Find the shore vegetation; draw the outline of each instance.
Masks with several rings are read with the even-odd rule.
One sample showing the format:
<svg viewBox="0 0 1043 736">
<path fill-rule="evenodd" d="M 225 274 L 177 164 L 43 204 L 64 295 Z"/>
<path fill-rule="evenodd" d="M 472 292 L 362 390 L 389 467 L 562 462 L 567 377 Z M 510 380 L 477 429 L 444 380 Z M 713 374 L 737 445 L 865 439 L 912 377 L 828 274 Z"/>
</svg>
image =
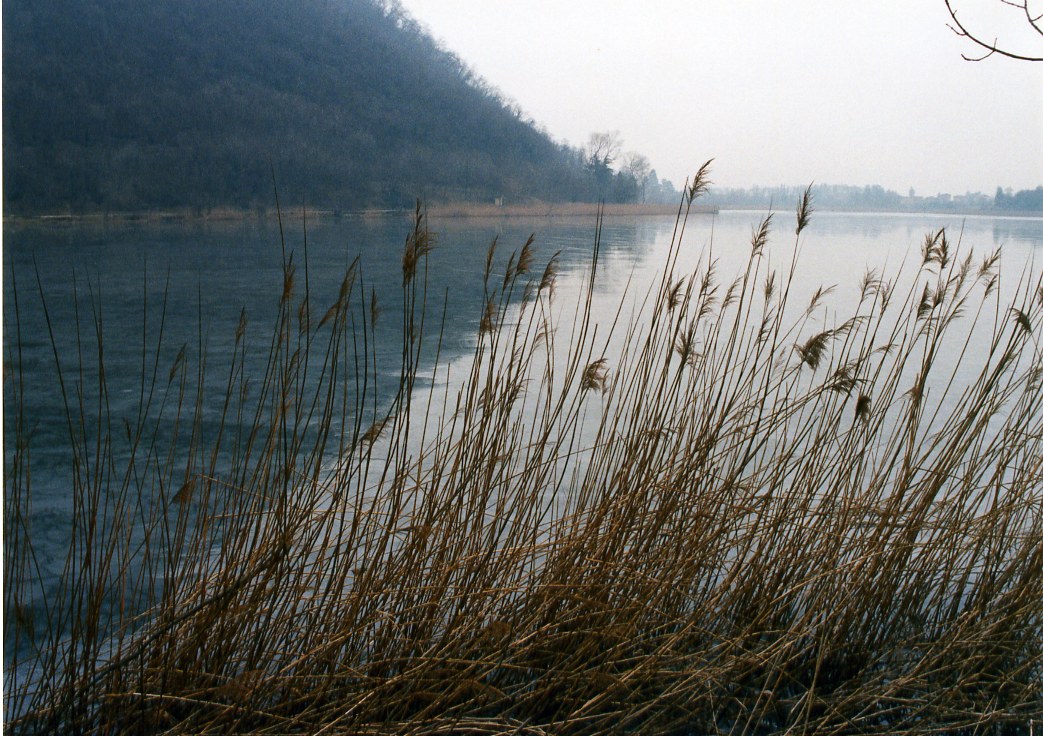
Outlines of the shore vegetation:
<svg viewBox="0 0 1043 736">
<path fill-rule="evenodd" d="M 484 259 L 486 301 L 464 378 L 448 382 L 422 380 L 443 370 L 438 292 L 425 279 L 425 264 L 440 253 L 418 205 L 402 254 L 403 335 L 398 390 L 390 402 L 374 401 L 371 347 L 381 316 L 354 263 L 335 294 L 314 294 L 300 256 L 287 252 L 264 375 L 244 375 L 244 354 L 257 348 L 243 321 L 227 354 L 161 361 L 158 346 L 143 346 L 136 416 L 111 416 L 103 354 L 59 355 L 75 507 L 63 579 L 50 589 L 37 576 L 31 464 L 33 408 L 24 401 L 17 309 L 7 319 L 5 410 L 15 441 L 4 448 L 5 733 L 712 734 L 1039 733 L 1043 731 L 1043 360 L 1039 344 L 1043 288 L 1038 274 L 1001 274 L 1017 288 L 1002 290 L 998 253 L 976 254 L 942 230 L 926 234 L 920 255 L 902 277 L 868 269 L 850 313 L 834 313 L 827 289 L 798 304 L 792 287 L 802 261 L 772 271 L 765 254 L 773 237 L 800 238 L 814 224 L 810 189 L 798 199 L 796 233 L 776 234 L 770 215 L 751 234 L 745 266 L 736 274 L 720 273 L 710 252 L 691 273 L 678 266 L 689 211 L 710 184 L 705 165 L 685 186 L 669 255 L 632 319 L 623 307 L 606 319 L 592 308 L 600 276 L 597 234 L 578 300 L 562 306 L 555 256 L 537 253 L 538 236 L 519 246 L 502 272 Z M 208 374 L 225 385 L 220 403 L 204 400 Z M 18 310 L 43 296 L 19 283 Z M 90 329 L 105 333 L 99 310 Z"/>
</svg>

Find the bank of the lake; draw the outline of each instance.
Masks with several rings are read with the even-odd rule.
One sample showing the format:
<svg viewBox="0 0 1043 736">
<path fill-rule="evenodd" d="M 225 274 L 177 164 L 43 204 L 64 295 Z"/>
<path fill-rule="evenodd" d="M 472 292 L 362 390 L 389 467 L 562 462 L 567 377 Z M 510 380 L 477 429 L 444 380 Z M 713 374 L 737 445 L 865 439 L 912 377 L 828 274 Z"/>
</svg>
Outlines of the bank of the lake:
<svg viewBox="0 0 1043 736">
<path fill-rule="evenodd" d="M 84 225 L 141 223 L 145 224 L 215 222 L 243 222 L 253 220 L 285 220 L 395 217 L 410 218 L 415 211 L 411 209 L 350 209 L 342 210 L 316 209 L 306 206 L 259 208 L 248 210 L 226 207 L 200 209 L 62 213 L 24 215 L 5 213 L 4 224 L 15 226 L 46 225 L 66 225 L 74 227 Z M 633 203 L 549 202 L 534 201 L 524 203 L 426 202 L 421 205 L 430 216 L 465 218 L 544 217 L 561 218 L 602 215 L 610 217 L 655 216 L 675 216 L 679 205 Z M 714 213 L 718 208 L 707 206 L 692 206 L 695 213 Z"/>
</svg>

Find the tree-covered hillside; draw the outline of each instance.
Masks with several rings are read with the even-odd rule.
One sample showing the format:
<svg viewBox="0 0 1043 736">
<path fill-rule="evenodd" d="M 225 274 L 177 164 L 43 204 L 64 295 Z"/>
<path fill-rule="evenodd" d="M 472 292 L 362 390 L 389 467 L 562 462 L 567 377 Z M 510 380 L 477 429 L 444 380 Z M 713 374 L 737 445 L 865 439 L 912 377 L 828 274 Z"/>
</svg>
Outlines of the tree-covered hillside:
<svg viewBox="0 0 1043 736">
<path fill-rule="evenodd" d="M 443 49 L 391 0 L 10 0 L 3 6 L 4 211 L 9 212 L 120 210 L 165 207 L 266 206 L 273 202 L 271 168 L 285 197 L 322 207 L 400 206 L 417 196 L 458 199 L 521 198 L 588 199 L 597 195 L 580 151 L 553 141 L 452 54 Z"/>
</svg>

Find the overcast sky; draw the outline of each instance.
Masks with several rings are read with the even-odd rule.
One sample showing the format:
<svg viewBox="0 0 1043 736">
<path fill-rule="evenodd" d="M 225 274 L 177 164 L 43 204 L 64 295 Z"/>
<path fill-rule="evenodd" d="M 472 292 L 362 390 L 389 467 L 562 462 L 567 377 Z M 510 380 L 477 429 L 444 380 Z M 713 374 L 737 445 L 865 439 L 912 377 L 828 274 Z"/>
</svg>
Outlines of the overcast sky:
<svg viewBox="0 0 1043 736">
<path fill-rule="evenodd" d="M 960 57 L 976 50 L 949 30 L 942 0 L 497 0 L 401 0 L 406 9 L 435 36 L 557 139 L 581 146 L 591 131 L 619 130 L 626 149 L 645 153 L 658 173 L 678 185 L 706 159 L 716 158 L 712 178 L 722 186 L 823 183 L 878 184 L 906 193 L 912 187 L 920 194 L 977 192 L 993 193 L 997 185 L 1022 189 L 1043 185 L 1043 64 L 994 58 L 974 64 Z M 954 0 L 964 20 L 1014 46 L 1021 17 L 995 0 Z M 1038 36 L 1028 48 L 1043 54 Z"/>
</svg>

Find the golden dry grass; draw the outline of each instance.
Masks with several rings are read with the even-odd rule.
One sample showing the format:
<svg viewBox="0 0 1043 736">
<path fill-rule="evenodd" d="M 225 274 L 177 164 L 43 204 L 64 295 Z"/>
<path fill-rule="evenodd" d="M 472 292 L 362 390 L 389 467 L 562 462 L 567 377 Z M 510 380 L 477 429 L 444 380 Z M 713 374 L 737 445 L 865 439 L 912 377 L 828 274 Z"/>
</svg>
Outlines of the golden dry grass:
<svg viewBox="0 0 1043 736">
<path fill-rule="evenodd" d="M 441 218 L 450 217 L 552 217 L 601 216 L 676 215 L 677 207 L 673 205 L 642 203 L 613 203 L 601 205 L 595 203 L 575 202 L 549 202 L 534 201 L 527 203 L 518 203 L 498 205 L 489 203 L 449 202 L 431 202 L 428 207 L 430 215 Z M 715 207 L 698 207 L 693 205 L 693 212 L 713 212 Z"/>
<path fill-rule="evenodd" d="M 374 318 L 352 271 L 322 306 L 287 269 L 267 374 L 246 394 L 238 332 L 222 434 L 203 445 L 193 428 L 201 409 L 194 368 L 181 359 L 145 388 L 157 399 L 134 427 L 135 462 L 104 479 L 81 475 L 68 576 L 45 630 L 28 631 L 28 617 L 4 618 L 33 676 L 5 683 L 9 732 L 130 733 L 735 733 L 1035 733 L 1043 716 L 1043 403 L 1038 328 L 1043 288 L 1024 274 L 1015 304 L 996 303 L 996 259 L 958 258 L 944 231 L 928 235 L 914 285 L 903 294 L 870 272 L 856 311 L 827 331 L 814 327 L 818 304 L 790 304 L 790 283 L 765 273 L 761 256 L 772 223 L 754 233 L 746 270 L 723 284 L 712 267 L 685 275 L 676 266 L 688 210 L 682 206 L 669 262 L 640 322 L 597 326 L 591 312 L 598 244 L 570 340 L 551 319 L 555 263 L 532 268 L 531 251 L 514 256 L 502 280 L 486 271 L 488 302 L 468 378 L 459 393 L 416 388 L 420 344 L 437 340 L 439 325 L 426 297 L 423 262 L 438 256 L 419 210 L 403 258 L 405 317 L 400 389 L 393 403 L 374 412 L 365 349 Z M 23 610 L 32 541 L 17 525 L 32 497 L 21 445 L 5 454 L 7 612 Z M 991 331 L 983 358 L 962 357 L 973 378 L 961 386 L 935 373 L 939 355 L 958 353 L 970 322 Z M 706 168 L 686 188 L 686 206 L 706 188 Z M 798 239 L 811 214 L 807 196 L 798 211 Z M 181 429 L 172 437 L 155 429 L 173 416 Z M 106 450 L 74 446 L 78 458 Z"/>
</svg>

